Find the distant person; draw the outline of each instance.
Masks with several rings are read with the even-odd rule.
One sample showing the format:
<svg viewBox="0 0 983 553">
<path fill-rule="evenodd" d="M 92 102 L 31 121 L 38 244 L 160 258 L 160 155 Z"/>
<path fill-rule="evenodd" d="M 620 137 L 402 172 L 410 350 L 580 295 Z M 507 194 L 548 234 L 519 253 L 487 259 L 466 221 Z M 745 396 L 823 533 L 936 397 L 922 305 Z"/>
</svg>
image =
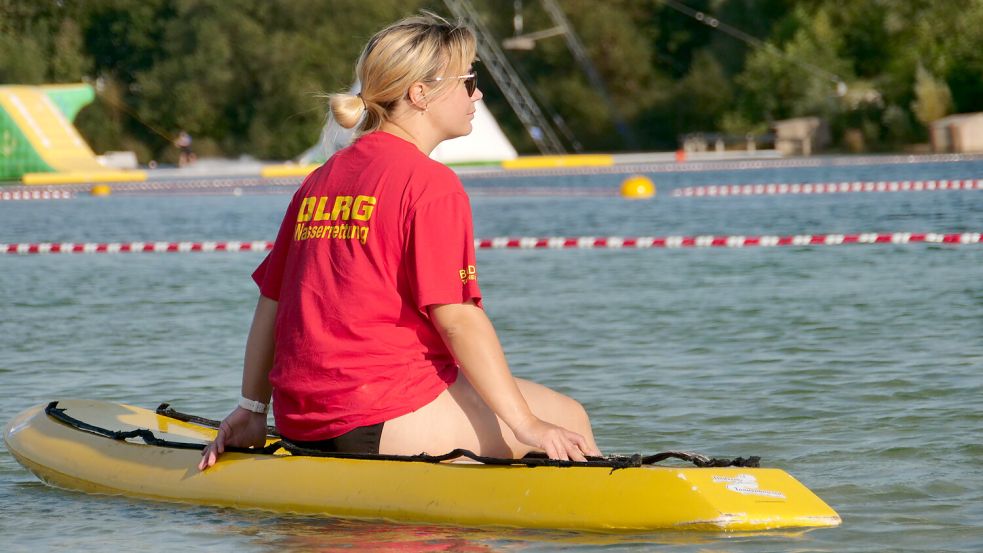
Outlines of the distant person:
<svg viewBox="0 0 983 553">
<path fill-rule="evenodd" d="M 272 250 L 252 275 L 261 293 L 246 345 L 240 405 L 222 421 L 215 441 L 205 448 L 199 468 L 211 467 L 227 446 L 262 446 L 270 401 L 280 436 L 300 446 L 331 452 L 399 454 L 444 453 L 461 447 L 486 456 L 521 457 L 531 451 L 544 451 L 550 458 L 583 461 L 587 455 L 599 455 L 586 411 L 577 401 L 538 384 L 513 377 L 491 322 L 483 309 L 476 265 L 470 202 L 456 173 L 428 157 L 440 142 L 471 133 L 476 103 L 482 98 L 473 64 L 476 56 L 475 35 L 467 28 L 428 14 L 399 21 L 371 37 L 356 66 L 361 93 L 332 95 L 330 102 L 335 119 L 347 129 L 358 125 L 359 138 L 308 176 L 290 203 Z"/>
<path fill-rule="evenodd" d="M 184 167 L 189 165 L 195 161 L 196 157 L 192 150 L 192 138 L 190 134 L 183 130 L 182 129 L 173 144 L 179 149 L 179 167 Z"/>
</svg>

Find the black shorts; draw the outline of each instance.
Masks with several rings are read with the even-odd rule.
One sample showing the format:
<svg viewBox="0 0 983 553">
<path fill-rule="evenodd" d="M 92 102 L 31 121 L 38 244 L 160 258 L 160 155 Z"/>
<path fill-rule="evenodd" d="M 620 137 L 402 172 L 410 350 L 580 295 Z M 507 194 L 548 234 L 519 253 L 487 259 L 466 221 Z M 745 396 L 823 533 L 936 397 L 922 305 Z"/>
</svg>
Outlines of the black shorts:
<svg viewBox="0 0 983 553">
<path fill-rule="evenodd" d="M 333 453 L 361 453 L 378 454 L 382 430 L 385 423 L 379 423 L 374 425 L 359 427 L 339 436 L 325 440 L 313 441 L 306 441 L 288 440 L 289 442 L 302 448 Z"/>
</svg>

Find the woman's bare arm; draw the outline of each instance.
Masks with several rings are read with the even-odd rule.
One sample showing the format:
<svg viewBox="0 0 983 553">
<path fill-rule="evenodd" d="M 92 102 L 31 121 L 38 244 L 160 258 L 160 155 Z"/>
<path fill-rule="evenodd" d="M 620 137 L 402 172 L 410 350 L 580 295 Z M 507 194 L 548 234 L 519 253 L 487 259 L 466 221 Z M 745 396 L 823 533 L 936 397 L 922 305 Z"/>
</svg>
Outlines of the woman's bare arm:
<svg viewBox="0 0 983 553">
<path fill-rule="evenodd" d="M 261 295 L 258 301 L 246 345 L 241 392 L 244 397 L 269 405 L 272 391 L 268 376 L 273 364 L 275 319 L 278 306 L 276 301 Z M 259 447 L 265 445 L 267 415 L 263 413 L 256 413 L 237 407 L 221 423 L 215 440 L 203 450 L 199 469 L 203 470 L 214 465 L 227 446 L 248 447 L 252 446 Z"/>
<path fill-rule="evenodd" d="M 430 306 L 431 319 L 468 379 L 491 409 L 507 424 L 521 442 L 543 449 L 551 458 L 581 461 L 585 460 L 584 454 L 595 454 L 581 435 L 541 420 L 533 414 L 515 382 L 492 324 L 483 310 L 470 302 L 458 304 L 444 304 Z"/>
</svg>

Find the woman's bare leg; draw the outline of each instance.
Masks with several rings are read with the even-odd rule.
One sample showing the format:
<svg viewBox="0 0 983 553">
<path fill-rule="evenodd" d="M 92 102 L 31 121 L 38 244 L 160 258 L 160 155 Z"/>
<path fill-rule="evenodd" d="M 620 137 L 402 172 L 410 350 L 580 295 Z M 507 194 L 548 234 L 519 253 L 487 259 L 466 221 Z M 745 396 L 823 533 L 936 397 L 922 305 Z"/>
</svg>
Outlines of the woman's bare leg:
<svg viewBox="0 0 983 553">
<path fill-rule="evenodd" d="M 518 441 L 510 430 L 484 402 L 462 372 L 455 383 L 429 404 L 413 412 L 386 422 L 380 442 L 380 453 L 411 455 L 420 453 L 441 454 L 457 448 L 468 449 L 480 455 L 500 457 L 521 457 L 535 449 Z M 584 435 L 590 446 L 596 447 L 588 416 L 581 405 L 571 398 L 538 384 L 521 379 L 515 379 L 520 390 L 536 417 Z"/>
<path fill-rule="evenodd" d="M 598 450 L 588 415 L 582 404 L 570 397 L 555 391 L 543 385 L 527 380 L 515 378 L 520 390 L 535 415 L 544 420 L 578 433 L 586 438 L 588 447 Z M 522 446 L 527 448 L 527 452 L 532 449 L 527 446 Z M 509 431 L 509 436 L 513 435 Z"/>
</svg>

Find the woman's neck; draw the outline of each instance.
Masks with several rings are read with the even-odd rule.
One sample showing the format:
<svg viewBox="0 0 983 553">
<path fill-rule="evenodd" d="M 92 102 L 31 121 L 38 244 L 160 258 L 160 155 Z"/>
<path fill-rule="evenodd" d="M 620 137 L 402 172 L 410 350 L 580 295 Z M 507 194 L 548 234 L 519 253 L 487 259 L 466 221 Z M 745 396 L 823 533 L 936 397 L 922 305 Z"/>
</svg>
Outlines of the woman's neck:
<svg viewBox="0 0 983 553">
<path fill-rule="evenodd" d="M 433 131 L 429 124 L 418 115 L 419 121 L 412 117 L 415 113 L 410 113 L 406 116 L 394 118 L 383 122 L 379 129 L 383 131 L 403 139 L 415 145 L 420 151 L 429 156 L 431 153 L 441 141 L 433 136 Z"/>
</svg>

